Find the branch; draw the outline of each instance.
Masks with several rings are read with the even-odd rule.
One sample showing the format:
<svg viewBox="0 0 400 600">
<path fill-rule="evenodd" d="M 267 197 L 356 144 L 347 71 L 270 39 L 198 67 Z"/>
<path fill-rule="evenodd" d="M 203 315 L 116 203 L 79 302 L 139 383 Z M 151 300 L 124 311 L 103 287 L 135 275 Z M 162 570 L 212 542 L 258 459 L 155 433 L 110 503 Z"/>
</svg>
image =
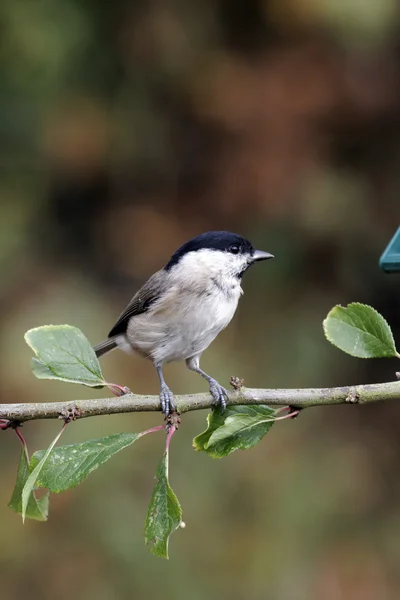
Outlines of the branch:
<svg viewBox="0 0 400 600">
<path fill-rule="evenodd" d="M 379 401 L 390 400 L 400 400 L 400 381 L 385 383 L 331 388 L 309 389 L 254 389 L 242 387 L 239 391 L 231 391 L 226 405 L 254 405 L 258 404 L 279 405 L 288 405 L 300 408 L 319 406 L 343 404 L 362 404 Z M 85 418 L 95 416 L 148 411 L 160 411 L 160 402 L 158 396 L 137 395 L 130 393 L 121 397 L 117 397 L 88 400 L 79 400 L 72 402 L 57 402 L 10 404 L 0 404 L 0 419 L 15 422 L 22 422 L 32 420 L 65 418 L 69 415 L 73 418 Z M 202 409 L 211 409 L 214 405 L 210 394 L 206 393 L 176 396 L 174 400 L 179 413 Z"/>
</svg>

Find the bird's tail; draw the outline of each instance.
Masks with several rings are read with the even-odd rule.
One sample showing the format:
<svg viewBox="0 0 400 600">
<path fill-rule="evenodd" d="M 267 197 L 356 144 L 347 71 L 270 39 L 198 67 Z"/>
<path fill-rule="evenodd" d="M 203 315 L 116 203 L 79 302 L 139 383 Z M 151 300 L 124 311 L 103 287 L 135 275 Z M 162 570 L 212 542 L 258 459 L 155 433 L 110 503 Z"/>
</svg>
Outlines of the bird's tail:
<svg viewBox="0 0 400 600">
<path fill-rule="evenodd" d="M 100 357 L 105 354 L 117 348 L 117 343 L 115 339 L 116 338 L 109 338 L 93 347 L 97 357 Z"/>
</svg>

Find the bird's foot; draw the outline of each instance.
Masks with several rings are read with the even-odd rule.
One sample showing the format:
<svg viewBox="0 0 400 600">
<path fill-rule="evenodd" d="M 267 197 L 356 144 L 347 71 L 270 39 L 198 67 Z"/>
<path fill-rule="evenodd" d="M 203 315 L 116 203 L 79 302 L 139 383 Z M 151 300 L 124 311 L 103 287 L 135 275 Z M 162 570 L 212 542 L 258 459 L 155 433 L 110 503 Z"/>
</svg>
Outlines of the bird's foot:
<svg viewBox="0 0 400 600">
<path fill-rule="evenodd" d="M 209 384 L 210 382 L 210 392 L 217 406 L 221 407 L 222 412 L 224 412 L 226 408 L 226 401 L 228 398 L 228 393 L 226 389 L 222 386 L 214 379 L 210 379 Z"/>
<path fill-rule="evenodd" d="M 160 396 L 161 407 L 163 414 L 167 417 L 170 413 L 176 411 L 175 406 L 173 401 L 174 397 L 173 393 L 167 385 L 161 385 Z"/>
</svg>

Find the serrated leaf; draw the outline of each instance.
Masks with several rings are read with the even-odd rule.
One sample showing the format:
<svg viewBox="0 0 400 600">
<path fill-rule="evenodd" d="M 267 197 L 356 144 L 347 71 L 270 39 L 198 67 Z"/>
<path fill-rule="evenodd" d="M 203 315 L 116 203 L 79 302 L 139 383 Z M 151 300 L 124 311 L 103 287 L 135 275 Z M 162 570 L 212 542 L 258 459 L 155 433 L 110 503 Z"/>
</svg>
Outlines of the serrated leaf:
<svg viewBox="0 0 400 600">
<path fill-rule="evenodd" d="M 54 375 L 50 368 L 41 362 L 37 358 L 33 357 L 31 360 L 31 369 L 33 373 L 37 378 L 42 379 L 58 379 L 59 377 Z"/>
<path fill-rule="evenodd" d="M 22 508 L 21 513 L 24 522 L 27 515 L 27 510 L 29 499 L 33 491 L 40 473 L 54 447 L 60 438 L 65 428 L 65 424 L 64 426 L 51 443 L 44 453 L 41 459 L 38 463 L 33 469 L 30 473 L 23 487 L 21 496 L 22 498 Z"/>
<path fill-rule="evenodd" d="M 217 407 L 207 414 L 206 421 L 207 419 L 207 429 L 201 433 L 196 436 L 193 440 L 193 447 L 198 451 L 206 451 L 206 447 L 211 436 L 214 431 L 215 431 L 224 424 L 226 416 L 230 415 L 234 407 L 227 407 L 224 413 L 219 409 Z"/>
<path fill-rule="evenodd" d="M 327 338 L 331 343 L 350 355 L 361 358 L 394 357 L 398 356 L 391 329 L 383 316 L 370 306 L 358 303 L 351 303 L 347 307 L 335 306 L 328 314 L 323 323 L 324 331 Z"/>
<path fill-rule="evenodd" d="M 233 414 L 227 416 L 223 425 L 215 430 L 211 435 L 209 440 L 206 445 L 206 450 L 222 442 L 235 446 L 229 450 L 232 451 L 239 448 L 244 449 L 250 448 L 261 439 L 273 424 L 275 416 L 275 410 L 261 406 L 248 406 L 241 407 Z M 266 426 L 264 432 L 261 426 Z"/>
<path fill-rule="evenodd" d="M 37 358 L 32 358 L 32 370 L 36 377 L 42 379 L 56 379 L 68 382 L 82 384 L 90 387 L 94 387 L 105 384 L 98 359 L 90 343 L 84 335 L 78 328 L 67 325 L 49 325 L 32 329 L 26 332 L 25 340 L 35 353 Z"/>
<path fill-rule="evenodd" d="M 273 425 L 276 414 L 276 411 L 265 405 L 251 405 L 247 406 L 236 406 L 228 407 L 223 414 L 217 409 L 212 411 L 207 417 L 208 428 L 193 440 L 193 444 L 196 450 L 205 452 L 214 458 L 221 458 L 228 455 L 234 451 L 239 449 L 244 450 L 251 448 L 263 438 Z"/>
<path fill-rule="evenodd" d="M 17 481 L 10 501 L 8 505 L 13 511 L 19 514 L 22 514 L 22 491 L 30 474 L 26 452 L 23 448 L 22 450 L 17 473 Z M 48 516 L 49 498 L 49 493 L 47 492 L 43 497 L 38 500 L 32 490 L 29 496 L 25 513 L 27 518 L 39 521 L 46 521 Z"/>
<path fill-rule="evenodd" d="M 157 470 L 156 477 L 157 479 L 149 506 L 145 524 L 145 543 L 152 542 L 151 552 L 156 555 L 164 558 L 168 558 L 168 545 L 170 535 L 181 525 L 182 519 L 182 511 L 178 499 L 169 484 L 168 477 L 168 452 L 165 452 Z"/>
<path fill-rule="evenodd" d="M 93 471 L 106 462 L 118 452 L 134 443 L 143 434 L 139 433 L 117 433 L 102 438 L 90 440 L 81 443 L 61 446 L 54 449 L 37 478 L 36 485 L 49 489 L 52 493 L 59 493 L 77 486 Z M 30 465 L 32 471 L 42 459 L 46 451 L 40 450 L 33 454 Z"/>
</svg>

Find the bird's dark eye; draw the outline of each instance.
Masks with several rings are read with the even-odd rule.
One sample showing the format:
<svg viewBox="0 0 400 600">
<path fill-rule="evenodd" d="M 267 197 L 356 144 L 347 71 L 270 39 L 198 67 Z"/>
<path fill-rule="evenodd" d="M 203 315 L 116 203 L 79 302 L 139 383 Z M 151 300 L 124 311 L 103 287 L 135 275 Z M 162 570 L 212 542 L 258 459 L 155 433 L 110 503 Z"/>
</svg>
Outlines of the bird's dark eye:
<svg viewBox="0 0 400 600">
<path fill-rule="evenodd" d="M 236 244 L 232 244 L 229 248 L 229 252 L 233 254 L 238 254 L 240 251 L 240 247 Z"/>
</svg>

